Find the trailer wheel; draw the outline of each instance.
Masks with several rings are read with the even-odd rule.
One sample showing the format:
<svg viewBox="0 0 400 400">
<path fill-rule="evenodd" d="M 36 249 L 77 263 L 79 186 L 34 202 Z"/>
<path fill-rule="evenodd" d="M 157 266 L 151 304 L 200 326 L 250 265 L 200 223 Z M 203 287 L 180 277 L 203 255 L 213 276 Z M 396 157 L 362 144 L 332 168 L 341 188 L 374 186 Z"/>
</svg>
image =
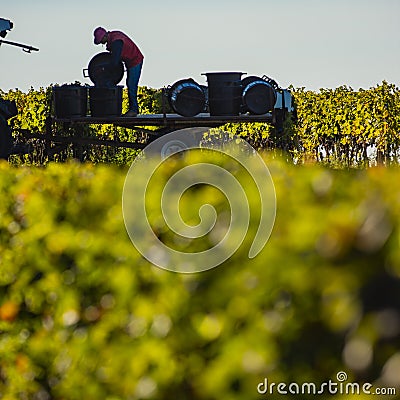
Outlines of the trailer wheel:
<svg viewBox="0 0 400 400">
<path fill-rule="evenodd" d="M 0 118 L 0 159 L 8 159 L 8 158 L 11 153 L 12 146 L 13 142 L 11 131 L 11 130 L 6 121 L 1 115 Z"/>
</svg>

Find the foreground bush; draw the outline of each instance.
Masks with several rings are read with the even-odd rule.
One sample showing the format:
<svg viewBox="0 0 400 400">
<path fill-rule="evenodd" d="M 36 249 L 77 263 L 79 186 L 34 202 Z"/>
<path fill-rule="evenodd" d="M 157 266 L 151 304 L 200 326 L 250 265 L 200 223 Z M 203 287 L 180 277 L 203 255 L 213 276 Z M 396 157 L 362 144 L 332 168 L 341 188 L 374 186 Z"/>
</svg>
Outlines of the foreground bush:
<svg viewBox="0 0 400 400">
<path fill-rule="evenodd" d="M 50 164 L 45 168 L 14 168 L 3 162 L 0 167 L 0 399 L 154 399 L 167 400 L 220 399 L 245 400 L 262 398 L 256 386 L 266 378 L 271 382 L 312 382 L 319 384 L 335 377 L 339 371 L 346 371 L 349 382 L 371 382 L 375 386 L 400 388 L 400 254 L 399 250 L 400 190 L 398 185 L 400 170 L 379 168 L 349 172 L 332 170 L 318 166 L 297 167 L 271 160 L 269 165 L 277 191 L 277 219 L 270 241 L 258 257 L 248 260 L 246 244 L 228 262 L 213 270 L 195 275 L 179 275 L 150 266 L 134 249 L 125 231 L 121 208 L 121 193 L 127 170 L 111 166 L 68 164 Z M 193 201 L 213 201 L 204 187 L 192 193 Z M 308 398 L 288 393 L 287 398 Z M 326 394 L 320 398 L 334 398 Z"/>
</svg>

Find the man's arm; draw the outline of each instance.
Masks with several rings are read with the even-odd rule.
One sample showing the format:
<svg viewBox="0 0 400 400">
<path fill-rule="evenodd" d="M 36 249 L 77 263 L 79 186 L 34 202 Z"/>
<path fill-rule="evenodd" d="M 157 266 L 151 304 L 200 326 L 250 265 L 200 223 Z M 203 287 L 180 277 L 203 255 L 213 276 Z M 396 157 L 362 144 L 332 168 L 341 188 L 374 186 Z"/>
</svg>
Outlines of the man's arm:
<svg viewBox="0 0 400 400">
<path fill-rule="evenodd" d="M 123 46 L 123 41 L 121 40 L 116 40 L 111 43 L 111 52 L 112 56 L 111 65 L 113 66 L 117 66 L 121 59 L 121 55 Z"/>
</svg>

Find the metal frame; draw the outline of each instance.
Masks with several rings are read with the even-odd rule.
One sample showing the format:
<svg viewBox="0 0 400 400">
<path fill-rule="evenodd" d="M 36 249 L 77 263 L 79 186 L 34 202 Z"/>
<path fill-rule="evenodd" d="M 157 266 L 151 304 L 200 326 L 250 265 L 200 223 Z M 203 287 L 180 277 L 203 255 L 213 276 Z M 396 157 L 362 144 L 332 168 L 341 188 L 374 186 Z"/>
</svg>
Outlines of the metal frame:
<svg viewBox="0 0 400 400">
<path fill-rule="evenodd" d="M 274 123 L 274 115 L 269 113 L 264 115 L 212 116 L 206 112 L 193 117 L 184 117 L 177 114 L 145 114 L 134 117 L 125 117 L 121 116 L 111 117 L 90 117 L 92 116 L 81 117 L 61 118 L 51 117 L 53 123 L 67 123 L 72 125 L 103 124 L 110 124 L 127 128 L 133 128 L 149 126 L 153 126 L 169 128 L 175 128 L 179 129 L 185 127 L 212 126 L 217 126 L 229 123 L 243 123 L 247 122 Z M 154 132 L 147 129 L 146 133 Z"/>
</svg>

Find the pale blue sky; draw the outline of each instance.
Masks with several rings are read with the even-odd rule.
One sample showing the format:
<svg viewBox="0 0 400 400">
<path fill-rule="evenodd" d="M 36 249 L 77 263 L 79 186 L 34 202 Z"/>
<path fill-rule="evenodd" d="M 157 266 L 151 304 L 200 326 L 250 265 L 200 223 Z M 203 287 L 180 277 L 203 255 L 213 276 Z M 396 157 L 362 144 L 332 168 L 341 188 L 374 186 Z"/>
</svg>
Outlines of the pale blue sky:
<svg viewBox="0 0 400 400">
<path fill-rule="evenodd" d="M 26 91 L 32 85 L 35 89 L 54 83 L 68 83 L 76 81 L 92 84 L 82 73 L 92 56 L 103 50 L 101 46 L 94 46 L 92 32 L 96 26 L 102 25 L 107 29 L 121 29 L 135 40 L 145 55 L 145 59 L 140 85 L 158 88 L 174 83 L 178 79 L 192 77 L 200 83 L 205 83 L 204 72 L 225 71 L 241 71 L 251 75 L 267 75 L 273 78 L 283 87 L 290 85 L 315 90 L 343 85 L 368 88 L 386 80 L 400 87 L 400 31 L 399 26 L 400 0 L 263 0 L 207 0 L 199 1 L 169 0 L 139 1 L 129 0 L 74 0 L 64 1 L 36 0 L 2 0 L 0 16 L 14 21 L 14 29 L 7 35 L 6 40 L 23 42 L 40 48 L 38 53 L 26 54 L 17 48 L 4 45 L 0 47 L 0 88 L 6 91 L 14 87 Z"/>
</svg>

